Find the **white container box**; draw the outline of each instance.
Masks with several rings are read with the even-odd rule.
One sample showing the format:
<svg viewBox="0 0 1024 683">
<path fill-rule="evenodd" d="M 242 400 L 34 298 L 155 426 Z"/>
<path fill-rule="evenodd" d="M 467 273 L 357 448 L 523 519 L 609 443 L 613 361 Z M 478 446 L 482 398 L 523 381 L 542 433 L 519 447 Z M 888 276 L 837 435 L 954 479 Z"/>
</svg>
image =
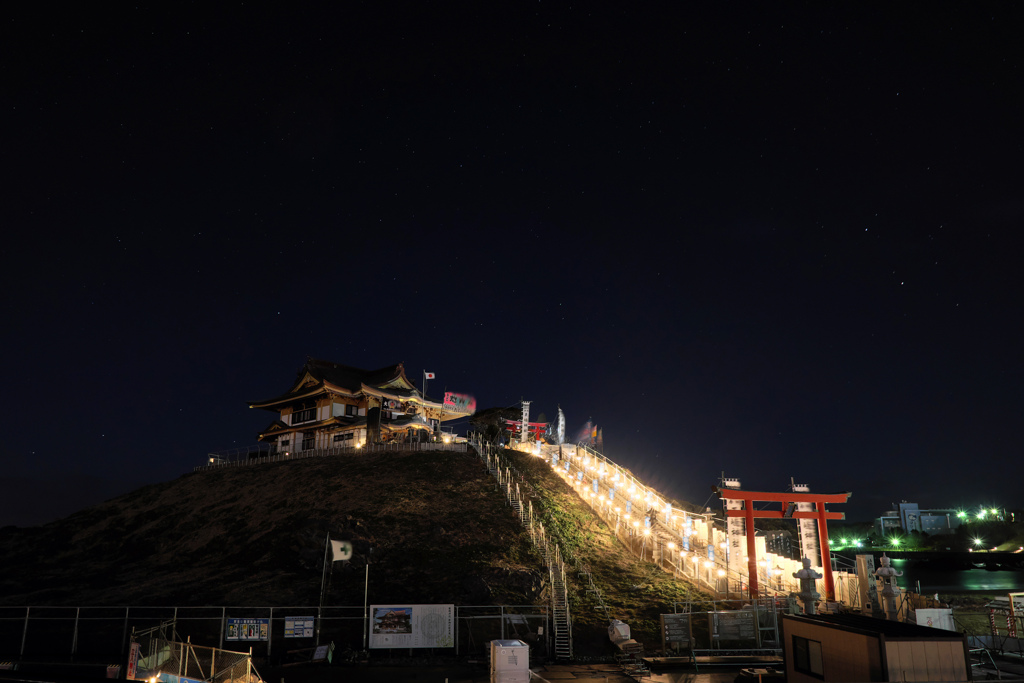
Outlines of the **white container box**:
<svg viewBox="0 0 1024 683">
<path fill-rule="evenodd" d="M 521 640 L 492 640 L 490 644 L 490 676 L 492 683 L 526 683 L 530 680 L 529 659 L 529 646 Z"/>
</svg>

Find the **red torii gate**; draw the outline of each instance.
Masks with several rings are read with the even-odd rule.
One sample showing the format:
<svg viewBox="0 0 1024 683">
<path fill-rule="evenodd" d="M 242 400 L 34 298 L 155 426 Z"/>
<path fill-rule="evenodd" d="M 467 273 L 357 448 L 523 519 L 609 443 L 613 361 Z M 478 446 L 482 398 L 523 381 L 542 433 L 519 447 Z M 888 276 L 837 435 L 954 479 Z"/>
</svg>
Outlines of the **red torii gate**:
<svg viewBox="0 0 1024 683">
<path fill-rule="evenodd" d="M 825 503 L 846 503 L 853 493 L 816 494 L 805 492 L 755 492 L 719 487 L 713 488 L 721 499 L 743 500 L 744 510 L 725 510 L 728 517 L 745 517 L 748 560 L 748 580 L 752 597 L 758 596 L 756 549 L 753 518 L 774 518 L 817 519 L 819 538 L 827 601 L 835 600 L 835 594 L 828 540 L 827 519 L 845 519 L 845 513 L 828 512 L 825 508 Z M 781 503 L 782 510 L 755 510 L 752 505 L 756 501 Z M 815 507 L 814 511 L 788 511 L 791 504 L 794 508 L 796 503 L 814 503 Z"/>
</svg>

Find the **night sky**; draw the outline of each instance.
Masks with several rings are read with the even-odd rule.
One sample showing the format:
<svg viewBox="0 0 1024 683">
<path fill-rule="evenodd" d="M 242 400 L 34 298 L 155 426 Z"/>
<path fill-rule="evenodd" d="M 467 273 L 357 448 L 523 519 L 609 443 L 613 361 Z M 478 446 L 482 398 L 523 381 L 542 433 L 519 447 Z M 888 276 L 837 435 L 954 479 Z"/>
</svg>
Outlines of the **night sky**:
<svg viewBox="0 0 1024 683">
<path fill-rule="evenodd" d="M 435 371 L 429 393 L 471 392 L 483 408 L 533 401 L 533 416 L 565 410 L 570 433 L 590 419 L 603 429 L 606 455 L 670 496 L 702 504 L 723 471 L 753 490 L 785 490 L 792 477 L 819 492 L 852 491 L 847 517 L 868 520 L 902 499 L 940 508 L 982 504 L 1019 509 L 1024 395 L 1021 247 L 1024 224 L 1024 57 L 1020 3 L 682 4 L 685 8 L 582 3 L 371 3 L 265 10 L 247 4 L 172 4 L 156 9 L 32 4 L 2 18 L 0 108 L 3 113 L 2 411 L 9 427 L 0 447 L 0 526 L 45 523 L 124 492 L 189 473 L 211 451 L 251 444 L 275 416 L 246 405 L 285 392 L 309 355 L 367 369 L 403 362 L 411 380 Z"/>
</svg>

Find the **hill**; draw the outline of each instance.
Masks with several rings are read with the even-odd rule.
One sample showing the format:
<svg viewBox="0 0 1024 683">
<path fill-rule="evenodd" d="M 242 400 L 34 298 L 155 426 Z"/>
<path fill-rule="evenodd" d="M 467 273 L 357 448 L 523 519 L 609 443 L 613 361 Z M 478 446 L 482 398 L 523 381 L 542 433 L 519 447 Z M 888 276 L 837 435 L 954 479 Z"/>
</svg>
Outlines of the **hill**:
<svg viewBox="0 0 1024 683">
<path fill-rule="evenodd" d="M 188 474 L 170 482 L 149 486 L 38 528 L 0 528 L 0 605 L 222 605 L 251 606 L 316 604 L 319 598 L 325 535 L 352 540 L 355 552 L 351 561 L 334 563 L 326 604 L 361 605 L 366 561 L 371 562 L 370 600 L 377 602 L 452 603 L 462 605 L 547 603 L 547 572 L 528 538 L 475 453 L 433 452 L 382 452 L 264 464 Z M 535 509 L 549 530 L 558 534 L 565 554 L 589 569 L 611 616 L 630 621 L 635 634 L 657 642 L 657 614 L 672 610 L 672 601 L 705 600 L 690 585 L 632 557 L 611 532 L 540 459 L 509 452 L 533 491 Z M 572 608 L 578 639 L 602 648 L 607 619 L 586 578 L 573 574 Z"/>
<path fill-rule="evenodd" d="M 0 552 L 6 559 L 0 571 L 0 599 L 4 604 L 59 604 L 240 605 L 317 604 L 319 594 L 325 535 L 352 540 L 355 554 L 349 563 L 335 563 L 329 600 L 345 604 L 362 604 L 364 567 L 368 557 L 374 566 L 374 591 L 380 600 L 418 600 L 475 604 L 478 600 L 531 602 L 539 589 L 541 576 L 533 560 L 523 563 L 530 549 L 514 517 L 508 513 L 480 461 L 471 455 L 442 452 L 385 452 L 358 456 L 301 460 L 193 473 L 168 483 L 145 487 L 42 527 L 0 530 Z M 519 582 L 528 588 L 518 593 L 505 587 Z"/>
</svg>

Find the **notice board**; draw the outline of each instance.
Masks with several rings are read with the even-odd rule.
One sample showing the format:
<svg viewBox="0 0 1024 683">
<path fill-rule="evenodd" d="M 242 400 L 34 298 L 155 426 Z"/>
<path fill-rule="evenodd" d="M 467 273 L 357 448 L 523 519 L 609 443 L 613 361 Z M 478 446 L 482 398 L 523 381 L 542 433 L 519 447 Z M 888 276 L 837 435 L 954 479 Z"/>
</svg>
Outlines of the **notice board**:
<svg viewBox="0 0 1024 683">
<path fill-rule="evenodd" d="M 737 611 L 725 611 L 712 613 L 715 621 L 715 633 L 720 647 L 741 648 L 755 648 L 759 646 L 757 618 L 757 612 L 749 610 L 741 610 Z"/>
<path fill-rule="evenodd" d="M 664 614 L 660 615 L 663 644 L 663 649 L 679 649 L 688 650 L 692 647 L 690 614 Z"/>
</svg>

